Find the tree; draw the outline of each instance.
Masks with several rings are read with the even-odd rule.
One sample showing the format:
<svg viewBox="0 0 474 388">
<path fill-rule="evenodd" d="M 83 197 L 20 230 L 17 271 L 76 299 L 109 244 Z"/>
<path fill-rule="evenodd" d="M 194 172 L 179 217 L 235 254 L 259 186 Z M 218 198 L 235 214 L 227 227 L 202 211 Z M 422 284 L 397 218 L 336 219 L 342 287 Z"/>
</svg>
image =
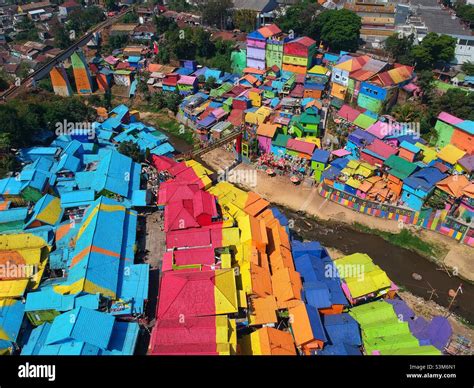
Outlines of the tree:
<svg viewBox="0 0 474 388">
<path fill-rule="evenodd" d="M 256 26 L 257 15 L 256 11 L 250 10 L 240 9 L 235 11 L 233 17 L 233 22 L 236 28 L 240 30 L 246 32 L 250 32 L 254 30 Z"/>
<path fill-rule="evenodd" d="M 168 31 L 179 29 L 175 21 L 173 20 L 160 15 L 161 16 L 155 16 L 154 18 L 154 22 L 156 29 L 157 33 L 160 35 Z"/>
<path fill-rule="evenodd" d="M 118 8 L 115 0 L 106 0 L 104 1 L 107 11 L 113 11 L 117 9 Z"/>
<path fill-rule="evenodd" d="M 419 87 L 420 87 L 422 91 L 422 95 L 421 100 L 424 104 L 432 100 L 434 91 L 434 81 L 433 74 L 430 70 L 425 70 L 419 72 L 417 76 L 417 83 Z"/>
<path fill-rule="evenodd" d="M 225 28 L 227 18 L 230 14 L 230 11 L 233 7 L 233 0 L 208 0 L 204 4 L 200 6 L 203 22 L 209 25 L 217 25 L 221 30 Z"/>
<path fill-rule="evenodd" d="M 139 163 L 143 162 L 144 158 L 144 155 L 140 149 L 138 145 L 131 141 L 127 141 L 119 144 L 118 149 L 119 152 L 131 158 L 136 162 Z"/>
<path fill-rule="evenodd" d="M 275 21 L 278 26 L 284 31 L 288 33 L 292 32 L 297 35 L 306 35 L 314 39 L 320 40 L 314 29 L 314 21 L 319 13 L 320 14 L 323 8 L 315 2 L 312 2 L 308 0 L 304 0 L 281 11 L 280 11 Z"/>
<path fill-rule="evenodd" d="M 0 179 L 6 176 L 8 172 L 13 171 L 14 167 L 15 160 L 14 156 L 11 151 L 11 142 L 10 135 L 6 133 L 0 133 Z"/>
<path fill-rule="evenodd" d="M 398 34 L 393 34 L 387 38 L 384 42 L 385 48 L 392 58 L 397 62 L 407 65 L 413 64 L 413 59 L 411 55 L 411 51 L 413 47 L 414 39 L 414 35 L 412 34 L 407 37 L 399 37 Z"/>
<path fill-rule="evenodd" d="M 137 23 L 139 19 L 138 14 L 134 11 L 132 11 L 124 16 L 122 20 L 123 23 Z"/>
<path fill-rule="evenodd" d="M 461 68 L 463 72 L 470 76 L 474 75 L 474 63 L 472 62 L 466 62 L 462 64 Z"/>
<path fill-rule="evenodd" d="M 58 23 L 54 23 L 52 27 L 52 35 L 54 40 L 55 46 L 61 49 L 65 49 L 70 46 L 72 42 L 71 41 L 69 37 L 69 34 L 62 24 Z"/>
<path fill-rule="evenodd" d="M 173 92 L 175 93 L 166 93 L 164 100 L 164 104 L 166 108 L 173 112 L 175 115 L 178 112 L 180 103 L 182 102 L 182 96 L 177 92 Z"/>
<path fill-rule="evenodd" d="M 329 46 L 330 50 L 337 52 L 342 50 L 347 51 L 355 51 L 358 49 L 360 36 L 361 22 L 361 18 L 353 12 L 345 9 L 339 10 L 329 10 L 321 13 L 316 19 L 314 25 L 314 30 L 313 34 L 319 35 L 322 42 Z"/>
<path fill-rule="evenodd" d="M 108 46 L 109 46 L 111 50 L 119 49 L 125 46 L 127 43 L 129 39 L 127 35 L 123 34 L 120 34 L 116 35 L 110 35 L 109 37 Z"/>
<path fill-rule="evenodd" d="M 17 72 L 17 76 L 21 79 L 22 79 L 26 78 L 29 74 L 31 69 L 30 65 L 26 62 L 21 62 L 19 65 Z"/>
<path fill-rule="evenodd" d="M 474 6 L 469 4 L 460 4 L 460 5 L 456 7 L 456 15 L 463 21 L 468 24 L 472 30 L 474 23 Z"/>
<path fill-rule="evenodd" d="M 214 88 L 216 81 L 217 80 L 213 77 L 212 76 L 208 77 L 206 81 L 204 86 L 206 90 L 210 90 Z"/>
<path fill-rule="evenodd" d="M 1 76 L 0 77 L 0 92 L 2 92 L 8 89 L 9 88 L 10 84 L 7 79 Z"/>
<path fill-rule="evenodd" d="M 456 42 L 456 39 L 447 35 L 439 35 L 435 33 L 428 33 L 419 45 L 413 47 L 411 51 L 417 70 L 433 69 L 436 64 L 440 62 L 445 63 L 454 58 Z"/>
<path fill-rule="evenodd" d="M 437 116 L 440 112 L 445 111 L 455 116 L 465 120 L 474 120 L 474 92 L 468 92 L 461 89 L 449 89 L 446 93 L 434 99 L 431 109 L 433 110 L 433 115 Z"/>
</svg>

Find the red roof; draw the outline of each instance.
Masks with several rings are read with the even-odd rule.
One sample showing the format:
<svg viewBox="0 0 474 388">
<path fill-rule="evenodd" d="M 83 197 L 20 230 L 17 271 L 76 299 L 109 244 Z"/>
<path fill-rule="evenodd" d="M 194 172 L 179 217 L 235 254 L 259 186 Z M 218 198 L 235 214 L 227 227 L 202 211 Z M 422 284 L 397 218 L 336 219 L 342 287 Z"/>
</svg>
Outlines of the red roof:
<svg viewBox="0 0 474 388">
<path fill-rule="evenodd" d="M 243 123 L 244 119 L 245 112 L 242 110 L 237 109 L 233 109 L 227 119 L 227 121 L 231 122 L 234 126 L 239 126 Z"/>
<path fill-rule="evenodd" d="M 204 355 L 217 355 L 216 340 L 216 319 L 213 315 L 203 317 L 187 317 L 184 321 L 179 319 L 170 319 L 158 320 L 154 327 L 150 344 L 150 354 L 157 355 L 191 355 L 195 354 Z"/>
<path fill-rule="evenodd" d="M 376 138 L 367 148 L 369 150 L 381 156 L 386 159 L 386 158 L 397 153 L 397 149 L 385 143 L 381 140 Z"/>
<path fill-rule="evenodd" d="M 193 229 L 177 230 L 168 232 L 166 235 L 166 245 L 167 249 L 171 249 L 177 247 L 202 247 L 211 245 L 211 238 L 210 229 L 206 228 L 195 228 Z"/>
<path fill-rule="evenodd" d="M 164 182 L 160 185 L 158 200 L 158 204 L 165 205 L 170 202 L 175 201 L 180 201 L 186 199 L 192 200 L 195 193 L 199 190 L 199 186 L 196 184 L 187 184 L 182 182 L 170 181 Z"/>
<path fill-rule="evenodd" d="M 170 203 L 166 205 L 164 215 L 164 227 L 166 233 L 172 230 L 178 230 L 198 227 L 200 226 L 193 215 L 193 211 L 192 200 L 183 200 L 181 201 L 175 201 Z"/>
<path fill-rule="evenodd" d="M 356 119 L 361 113 L 361 112 L 355 109 L 350 106 L 345 104 L 341 108 L 338 112 L 337 114 L 342 118 L 350 122 L 354 122 Z"/>
<path fill-rule="evenodd" d="M 174 160 L 165 156 L 156 155 L 152 155 L 152 160 L 153 164 L 158 171 L 165 171 L 169 169 L 171 167 L 177 164 L 178 163 Z"/>
<path fill-rule="evenodd" d="M 306 36 L 303 36 L 290 43 L 298 43 L 304 46 L 309 47 L 312 45 L 316 44 L 316 41 Z"/>
<path fill-rule="evenodd" d="M 312 155 L 316 146 L 315 144 L 298 140 L 294 139 L 289 139 L 286 148 L 288 149 L 302 153 L 309 154 L 307 155 Z"/>
<path fill-rule="evenodd" d="M 179 271 L 169 271 L 162 274 L 159 292 L 159 302 L 156 316 L 159 320 L 163 319 L 178 318 L 183 316 L 187 318 L 210 315 L 215 315 L 216 311 L 214 291 L 214 287 L 215 271 L 195 271 L 181 270 Z"/>
<path fill-rule="evenodd" d="M 211 265 L 215 264 L 215 257 L 214 248 L 210 247 L 199 247 L 201 248 L 196 248 L 182 249 L 174 251 L 174 261 L 177 266 L 197 264 L 206 265 Z"/>
</svg>

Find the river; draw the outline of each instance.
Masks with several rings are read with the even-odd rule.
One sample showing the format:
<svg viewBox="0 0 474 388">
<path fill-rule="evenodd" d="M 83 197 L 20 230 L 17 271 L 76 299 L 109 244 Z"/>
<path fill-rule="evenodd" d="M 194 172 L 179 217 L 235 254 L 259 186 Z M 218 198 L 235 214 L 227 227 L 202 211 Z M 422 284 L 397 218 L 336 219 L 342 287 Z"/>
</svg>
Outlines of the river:
<svg viewBox="0 0 474 388">
<path fill-rule="evenodd" d="M 378 236 L 358 231 L 345 224 L 336 222 L 317 220 L 288 209 L 279 208 L 289 219 L 295 220 L 292 231 L 295 238 L 319 241 L 323 246 L 337 249 L 346 255 L 358 252 L 368 254 L 376 264 L 382 268 L 393 282 L 409 291 L 413 294 L 428 300 L 432 289 L 436 290 L 438 297 L 434 296 L 433 301 L 447 308 L 451 299 L 447 294 L 450 289 L 455 289 L 462 283 L 462 293 L 459 293 L 451 309 L 455 314 L 463 318 L 470 323 L 474 322 L 474 285 L 470 284 L 455 276 L 450 276 L 443 270 L 438 269 L 435 263 L 412 251 L 401 247 L 395 246 Z M 413 272 L 422 276 L 422 280 L 415 280 L 412 276 Z"/>
</svg>

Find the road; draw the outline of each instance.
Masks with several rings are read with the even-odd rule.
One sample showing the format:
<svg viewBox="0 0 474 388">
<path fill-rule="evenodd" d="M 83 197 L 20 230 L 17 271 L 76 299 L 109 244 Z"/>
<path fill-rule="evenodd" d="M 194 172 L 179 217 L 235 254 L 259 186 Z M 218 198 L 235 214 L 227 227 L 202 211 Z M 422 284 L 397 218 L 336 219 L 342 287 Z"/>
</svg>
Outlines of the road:
<svg viewBox="0 0 474 388">
<path fill-rule="evenodd" d="M 60 63 L 61 63 L 71 56 L 74 51 L 88 43 L 95 33 L 115 23 L 126 14 L 133 10 L 130 8 L 113 17 L 109 18 L 95 26 L 91 29 L 76 42 L 36 70 L 24 79 L 19 86 L 15 86 L 9 89 L 0 95 L 1 101 L 4 102 L 10 98 L 14 98 L 19 93 L 26 88 L 31 86 L 33 82 L 37 81 L 48 75 L 52 68 Z"/>
</svg>

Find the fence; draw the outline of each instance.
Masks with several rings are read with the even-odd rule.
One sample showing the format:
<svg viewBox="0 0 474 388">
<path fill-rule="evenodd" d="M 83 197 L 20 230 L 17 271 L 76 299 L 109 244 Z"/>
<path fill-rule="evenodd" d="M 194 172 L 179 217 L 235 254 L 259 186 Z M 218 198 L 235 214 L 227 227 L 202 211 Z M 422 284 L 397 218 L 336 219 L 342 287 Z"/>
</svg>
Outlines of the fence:
<svg viewBox="0 0 474 388">
<path fill-rule="evenodd" d="M 414 225 L 443 234 L 467 245 L 474 247 L 474 229 L 465 224 L 458 221 L 449 216 L 447 210 L 425 209 L 418 212 L 413 210 L 395 206 L 366 200 L 360 198 L 355 195 L 336 189 L 321 181 L 318 190 L 319 194 L 323 197 L 358 212 L 369 215 Z"/>
</svg>

